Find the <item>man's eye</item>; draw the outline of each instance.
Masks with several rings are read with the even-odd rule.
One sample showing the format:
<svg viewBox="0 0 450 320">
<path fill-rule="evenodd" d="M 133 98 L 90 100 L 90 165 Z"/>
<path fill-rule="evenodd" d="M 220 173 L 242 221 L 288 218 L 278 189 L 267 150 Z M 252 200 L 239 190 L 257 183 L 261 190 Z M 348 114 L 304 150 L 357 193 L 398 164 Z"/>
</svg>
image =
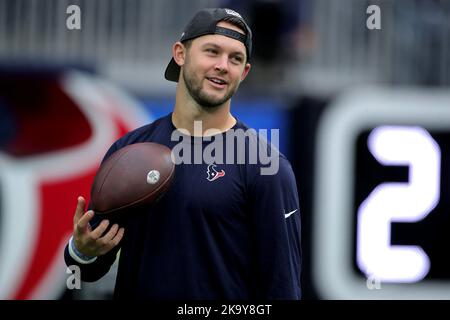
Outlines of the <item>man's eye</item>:
<svg viewBox="0 0 450 320">
<path fill-rule="evenodd" d="M 206 52 L 213 53 L 213 54 L 217 54 L 217 50 L 215 49 L 206 49 Z"/>
<path fill-rule="evenodd" d="M 239 56 L 236 56 L 231 59 L 236 63 L 241 63 L 243 60 L 243 58 Z"/>
</svg>

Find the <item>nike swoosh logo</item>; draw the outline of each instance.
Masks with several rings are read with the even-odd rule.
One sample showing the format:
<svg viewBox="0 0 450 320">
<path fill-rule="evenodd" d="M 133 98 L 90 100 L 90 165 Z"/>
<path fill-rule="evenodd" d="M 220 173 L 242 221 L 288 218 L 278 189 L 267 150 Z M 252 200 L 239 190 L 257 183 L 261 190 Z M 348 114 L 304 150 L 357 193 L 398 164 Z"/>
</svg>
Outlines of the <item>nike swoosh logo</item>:
<svg viewBox="0 0 450 320">
<path fill-rule="evenodd" d="M 299 209 L 296 209 L 292 211 L 285 214 L 285 218 L 287 218 L 297 211 Z"/>
</svg>

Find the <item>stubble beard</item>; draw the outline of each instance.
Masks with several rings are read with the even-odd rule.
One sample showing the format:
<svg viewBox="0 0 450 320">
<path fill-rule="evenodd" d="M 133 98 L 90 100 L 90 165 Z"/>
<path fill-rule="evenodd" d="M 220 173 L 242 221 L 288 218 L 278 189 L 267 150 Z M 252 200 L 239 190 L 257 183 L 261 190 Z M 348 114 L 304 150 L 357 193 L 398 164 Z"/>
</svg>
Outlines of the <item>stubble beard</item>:
<svg viewBox="0 0 450 320">
<path fill-rule="evenodd" d="M 236 91 L 238 87 L 238 85 L 230 88 L 229 90 L 222 98 L 209 95 L 202 89 L 202 80 L 196 79 L 194 72 L 191 72 L 190 70 L 188 61 L 186 61 L 186 66 L 183 73 L 183 78 L 188 92 L 192 98 L 196 101 L 198 105 L 205 109 L 211 110 L 220 106 L 230 99 Z"/>
</svg>

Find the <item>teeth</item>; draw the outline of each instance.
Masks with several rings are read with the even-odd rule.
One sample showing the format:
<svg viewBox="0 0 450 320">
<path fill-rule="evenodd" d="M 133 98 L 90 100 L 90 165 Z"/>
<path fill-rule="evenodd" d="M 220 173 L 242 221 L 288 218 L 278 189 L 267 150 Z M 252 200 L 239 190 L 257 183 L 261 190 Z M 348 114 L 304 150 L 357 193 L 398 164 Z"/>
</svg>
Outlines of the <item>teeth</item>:
<svg viewBox="0 0 450 320">
<path fill-rule="evenodd" d="M 213 78 L 208 79 L 215 83 L 222 84 L 226 83 L 225 82 L 221 80 Z"/>
</svg>

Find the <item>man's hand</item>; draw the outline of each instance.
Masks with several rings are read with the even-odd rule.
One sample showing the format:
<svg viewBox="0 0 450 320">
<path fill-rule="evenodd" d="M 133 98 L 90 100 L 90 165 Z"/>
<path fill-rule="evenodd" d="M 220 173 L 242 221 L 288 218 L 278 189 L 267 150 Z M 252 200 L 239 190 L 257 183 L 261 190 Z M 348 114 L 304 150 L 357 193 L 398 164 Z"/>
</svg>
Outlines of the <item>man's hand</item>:
<svg viewBox="0 0 450 320">
<path fill-rule="evenodd" d="M 106 254 L 120 242 L 124 234 L 124 228 L 119 228 L 118 224 L 114 224 L 107 233 L 103 235 L 109 225 L 109 221 L 104 219 L 93 231 L 89 223 L 94 216 L 94 212 L 91 210 L 84 213 L 86 201 L 82 196 L 78 197 L 78 202 L 74 217 L 74 224 L 73 239 L 76 247 L 80 253 L 90 257 L 94 257 Z"/>
</svg>

